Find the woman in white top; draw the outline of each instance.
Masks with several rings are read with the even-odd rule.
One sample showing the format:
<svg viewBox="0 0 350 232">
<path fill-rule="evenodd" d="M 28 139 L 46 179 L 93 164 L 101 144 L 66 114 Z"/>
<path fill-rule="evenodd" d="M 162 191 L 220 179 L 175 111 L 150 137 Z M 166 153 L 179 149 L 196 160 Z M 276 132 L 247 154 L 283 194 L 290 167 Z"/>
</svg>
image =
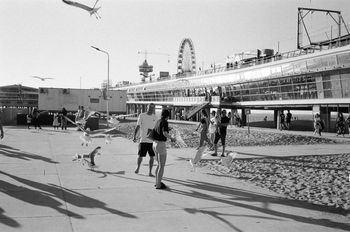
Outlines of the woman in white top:
<svg viewBox="0 0 350 232">
<path fill-rule="evenodd" d="M 209 123 L 209 136 L 211 143 L 212 144 L 213 144 L 215 136 L 215 133 L 217 129 L 217 121 L 216 112 L 214 111 L 212 111 L 211 116 Z"/>
</svg>

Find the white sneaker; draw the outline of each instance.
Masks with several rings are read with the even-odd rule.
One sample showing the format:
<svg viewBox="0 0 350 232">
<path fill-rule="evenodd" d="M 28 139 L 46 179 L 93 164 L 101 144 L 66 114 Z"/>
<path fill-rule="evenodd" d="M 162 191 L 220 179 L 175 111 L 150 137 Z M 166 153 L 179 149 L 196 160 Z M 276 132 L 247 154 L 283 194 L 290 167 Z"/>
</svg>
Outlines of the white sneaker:
<svg viewBox="0 0 350 232">
<path fill-rule="evenodd" d="M 194 171 L 196 170 L 196 166 L 193 162 L 193 159 L 190 159 L 189 162 L 191 166 L 193 172 Z"/>
</svg>

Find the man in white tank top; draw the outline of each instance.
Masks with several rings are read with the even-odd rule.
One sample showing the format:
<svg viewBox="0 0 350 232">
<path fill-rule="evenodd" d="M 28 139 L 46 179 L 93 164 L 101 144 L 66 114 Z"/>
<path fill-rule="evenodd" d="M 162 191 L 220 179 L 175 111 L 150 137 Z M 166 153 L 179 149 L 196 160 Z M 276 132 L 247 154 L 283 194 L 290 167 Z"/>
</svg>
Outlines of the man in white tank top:
<svg viewBox="0 0 350 232">
<path fill-rule="evenodd" d="M 153 129 L 156 121 L 157 121 L 157 117 L 155 115 L 155 105 L 152 103 L 150 103 L 147 108 L 147 112 L 141 113 L 138 118 L 137 124 L 134 132 L 134 136 L 133 141 L 136 142 L 136 136 L 139 130 L 140 130 L 140 141 L 138 149 L 138 152 L 137 167 L 135 171 L 136 174 L 139 173 L 140 166 L 142 162 L 143 158 L 148 153 L 150 157 L 149 164 L 149 176 L 154 176 L 152 173 L 153 164 L 154 162 L 154 158 L 155 154 L 153 150 L 153 142 L 151 139 L 147 138 L 147 133 L 149 129 Z"/>
</svg>

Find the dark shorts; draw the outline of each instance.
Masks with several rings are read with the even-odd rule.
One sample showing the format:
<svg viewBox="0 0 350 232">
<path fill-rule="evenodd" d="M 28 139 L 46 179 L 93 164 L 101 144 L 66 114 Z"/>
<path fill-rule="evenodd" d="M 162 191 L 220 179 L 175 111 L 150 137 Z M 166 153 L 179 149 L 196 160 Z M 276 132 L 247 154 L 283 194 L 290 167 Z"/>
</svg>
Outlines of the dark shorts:
<svg viewBox="0 0 350 232">
<path fill-rule="evenodd" d="M 220 139 L 221 139 L 221 142 L 223 146 L 225 145 L 226 135 L 226 133 L 222 134 L 224 133 L 218 134 L 220 133 L 215 133 L 214 144 L 217 144 Z"/>
<path fill-rule="evenodd" d="M 138 155 L 141 157 L 145 157 L 148 151 L 149 156 L 151 157 L 155 156 L 155 154 L 153 148 L 153 143 L 140 143 L 139 146 Z"/>
</svg>

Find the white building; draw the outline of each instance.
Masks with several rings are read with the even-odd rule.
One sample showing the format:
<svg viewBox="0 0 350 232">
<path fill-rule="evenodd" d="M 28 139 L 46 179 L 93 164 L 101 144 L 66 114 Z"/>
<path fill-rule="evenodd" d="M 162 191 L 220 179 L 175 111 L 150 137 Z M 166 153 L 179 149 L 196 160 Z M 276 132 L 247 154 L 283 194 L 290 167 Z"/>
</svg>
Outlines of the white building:
<svg viewBox="0 0 350 232">
<path fill-rule="evenodd" d="M 40 111 L 60 111 L 64 106 L 67 111 L 77 111 L 78 106 L 83 106 L 87 110 L 97 111 L 102 112 L 106 112 L 106 105 L 107 99 L 106 92 L 104 92 L 100 89 L 74 89 L 52 88 L 39 88 L 39 95 L 38 106 Z M 110 114 L 121 114 L 126 113 L 126 90 L 109 90 L 109 110 Z"/>
</svg>

